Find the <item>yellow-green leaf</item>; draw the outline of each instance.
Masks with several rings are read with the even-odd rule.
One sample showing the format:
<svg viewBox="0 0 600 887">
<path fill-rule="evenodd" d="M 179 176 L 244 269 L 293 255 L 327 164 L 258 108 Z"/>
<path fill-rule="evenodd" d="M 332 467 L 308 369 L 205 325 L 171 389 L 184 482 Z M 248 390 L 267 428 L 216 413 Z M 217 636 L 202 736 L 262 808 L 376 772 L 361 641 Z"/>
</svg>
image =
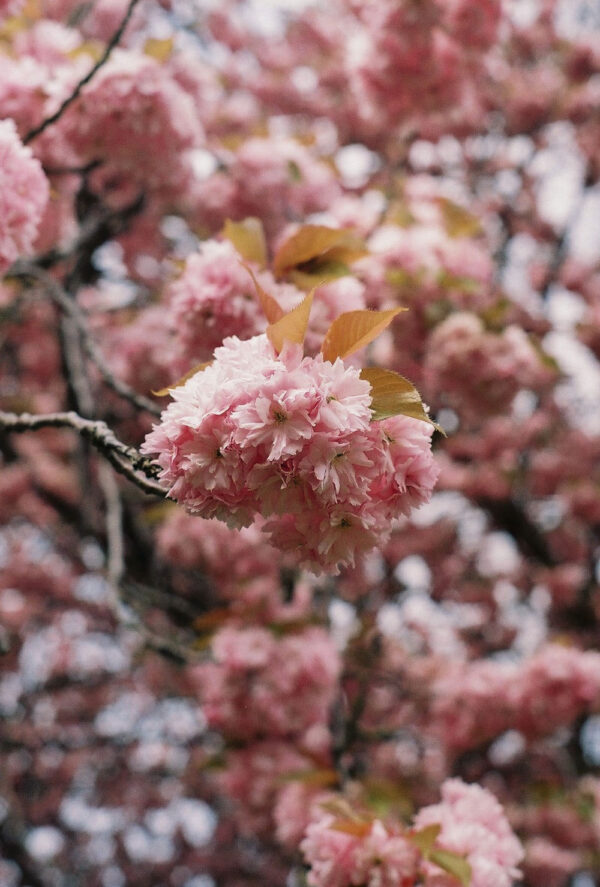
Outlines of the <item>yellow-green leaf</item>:
<svg viewBox="0 0 600 887">
<path fill-rule="evenodd" d="M 250 217 L 238 223 L 227 218 L 222 233 L 224 237 L 230 241 L 243 259 L 256 264 L 263 268 L 267 265 L 267 247 L 262 222 L 257 218 Z"/>
<path fill-rule="evenodd" d="M 284 311 L 276 300 L 266 292 L 262 286 L 258 282 L 251 268 L 243 262 L 243 267 L 247 270 L 252 279 L 262 309 L 268 322 L 273 324 L 280 320 L 284 315 Z"/>
<path fill-rule="evenodd" d="M 372 823 L 373 817 L 367 816 L 353 807 L 345 797 L 340 796 L 329 798 L 319 803 L 320 807 L 340 820 L 347 820 L 358 823 Z"/>
<path fill-rule="evenodd" d="M 479 220 L 472 214 L 462 207 L 447 198 L 439 198 L 438 203 L 441 212 L 444 225 L 449 236 L 454 238 L 459 237 L 472 237 L 481 233 L 481 226 Z"/>
<path fill-rule="evenodd" d="M 328 259 L 329 253 L 324 260 L 318 262 L 312 267 L 313 263 L 309 263 L 303 266 L 302 269 L 296 268 L 291 271 L 287 276 L 291 283 L 293 283 L 297 288 L 308 291 L 312 288 L 350 274 L 351 272 L 349 266 L 344 262 Z"/>
<path fill-rule="evenodd" d="M 402 308 L 396 308 L 384 311 L 360 310 L 343 313 L 333 321 L 325 336 L 321 350 L 324 359 L 333 362 L 339 357 L 343 359 L 368 344 L 388 326 L 396 315 L 408 309 Z"/>
<path fill-rule="evenodd" d="M 371 402 L 372 420 L 378 420 L 401 414 L 424 421 L 432 425 L 444 435 L 443 429 L 431 420 L 425 409 L 419 393 L 409 380 L 392 371 L 375 367 L 367 367 L 361 371 L 360 376 L 371 384 Z"/>
<path fill-rule="evenodd" d="M 371 831 L 372 823 L 347 819 L 335 819 L 329 826 L 330 829 L 352 835 L 359 838 L 363 838 Z"/>
<path fill-rule="evenodd" d="M 429 856 L 429 860 L 434 863 L 456 879 L 463 887 L 470 887 L 472 872 L 470 864 L 465 857 L 448 850 L 438 849 L 433 849 Z"/>
<path fill-rule="evenodd" d="M 76 47 L 66 53 L 67 57 L 71 60 L 75 60 L 83 56 L 90 58 L 96 63 L 102 56 L 103 52 L 103 45 L 98 41 L 90 40 L 81 43 Z"/>
<path fill-rule="evenodd" d="M 145 41 L 143 50 L 144 54 L 153 58 L 161 64 L 169 60 L 172 54 L 175 40 L 171 37 L 165 39 L 149 38 Z"/>
<path fill-rule="evenodd" d="M 391 202 L 385 214 L 385 223 L 395 225 L 399 227 L 406 228 L 415 224 L 416 219 L 411 212 L 407 201 L 403 198 L 399 198 Z"/>
<path fill-rule="evenodd" d="M 394 815 L 409 818 L 414 809 L 407 789 L 401 782 L 375 778 L 369 778 L 363 782 L 363 790 L 367 806 L 379 819 L 386 819 L 393 810 Z"/>
<path fill-rule="evenodd" d="M 315 768 L 293 771 L 284 774 L 279 778 L 283 782 L 299 782 L 307 786 L 322 787 L 328 787 L 335 786 L 339 779 L 337 772 L 329 768 Z"/>
<path fill-rule="evenodd" d="M 273 267 L 276 275 L 280 276 L 293 268 L 321 257 L 327 256 L 328 260 L 341 262 L 350 261 L 360 255 L 364 254 L 364 245 L 354 233 L 344 229 L 333 229 L 326 226 L 312 225 L 305 225 L 283 243 L 277 251 L 274 258 Z"/>
<path fill-rule="evenodd" d="M 194 629 L 198 632 L 212 631 L 221 626 L 228 619 L 228 612 L 227 608 L 215 608 L 194 619 L 193 624 Z"/>
<path fill-rule="evenodd" d="M 176 381 L 166 387 L 156 391 L 153 390 L 151 393 L 156 396 L 165 396 L 169 394 L 171 390 L 182 386 L 191 378 L 198 373 L 202 371 L 212 364 L 212 361 L 208 361 L 194 366 L 184 375 Z"/>
<path fill-rule="evenodd" d="M 415 832 L 408 833 L 407 837 L 420 851 L 427 860 L 441 831 L 441 826 L 436 823 L 428 826 Z"/>
<path fill-rule="evenodd" d="M 276 352 L 280 353 L 286 341 L 302 345 L 305 337 L 314 293 L 312 290 L 301 303 L 274 323 L 268 325 L 266 333 Z"/>
</svg>

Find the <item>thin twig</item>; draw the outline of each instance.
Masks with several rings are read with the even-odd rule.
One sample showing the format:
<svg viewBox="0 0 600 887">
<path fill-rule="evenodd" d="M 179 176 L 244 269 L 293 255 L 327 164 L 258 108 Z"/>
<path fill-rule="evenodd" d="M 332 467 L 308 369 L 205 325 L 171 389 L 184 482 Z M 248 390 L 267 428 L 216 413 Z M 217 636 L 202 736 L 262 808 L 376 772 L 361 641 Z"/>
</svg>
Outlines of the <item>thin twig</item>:
<svg viewBox="0 0 600 887">
<path fill-rule="evenodd" d="M 127 10 L 119 26 L 106 46 L 103 54 L 90 70 L 78 83 L 73 91 L 62 103 L 55 113 L 44 120 L 36 127 L 29 131 L 23 139 L 23 144 L 28 144 L 50 126 L 58 121 L 67 108 L 77 99 L 82 90 L 91 80 L 102 66 L 106 63 L 112 52 L 120 40 L 133 12 L 139 0 L 130 0 Z"/>
<path fill-rule="evenodd" d="M 130 402 L 138 408 L 156 416 L 160 416 L 161 410 L 159 406 L 144 396 L 139 394 L 126 383 L 114 376 L 98 347 L 93 340 L 88 329 L 86 316 L 77 304 L 51 276 L 33 264 L 25 261 L 19 261 L 11 268 L 8 276 L 16 278 L 31 278 L 43 284 L 50 296 L 66 315 L 71 318 L 77 327 L 85 352 L 98 369 L 105 383 L 120 396 Z"/>
<path fill-rule="evenodd" d="M 72 429 L 76 431 L 106 457 L 116 470 L 145 492 L 165 498 L 166 492 L 155 480 L 159 472 L 159 467 L 136 449 L 120 441 L 104 421 L 87 419 L 72 411 L 37 415 L 26 413 L 19 414 L 0 411 L 0 428 L 10 432 L 22 432 L 33 431 L 48 427 Z"/>
<path fill-rule="evenodd" d="M 105 503 L 105 520 L 107 547 L 107 573 L 109 582 L 112 587 L 115 597 L 121 581 L 125 572 L 125 559 L 123 529 L 123 511 L 120 491 L 113 472 L 105 462 L 100 462 L 99 467 L 99 480 Z"/>
</svg>

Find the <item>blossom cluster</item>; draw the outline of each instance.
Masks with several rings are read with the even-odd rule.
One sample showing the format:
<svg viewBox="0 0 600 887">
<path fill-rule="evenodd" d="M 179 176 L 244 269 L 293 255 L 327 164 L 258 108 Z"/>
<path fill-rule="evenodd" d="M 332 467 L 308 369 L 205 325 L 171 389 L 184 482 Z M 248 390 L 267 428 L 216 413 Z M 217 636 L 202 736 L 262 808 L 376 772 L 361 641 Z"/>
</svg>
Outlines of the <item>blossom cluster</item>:
<svg viewBox="0 0 600 887">
<path fill-rule="evenodd" d="M 301 733 L 314 725 L 327 723 L 329 710 L 336 692 L 341 663 L 332 639 L 323 629 L 315 627 L 277 639 L 265 628 L 252 627 L 240 629 L 230 626 L 220 630 L 214 638 L 212 646 L 215 661 L 196 667 L 195 678 L 199 681 L 204 712 L 210 725 L 230 737 L 245 740 L 263 736 L 280 737 Z"/>
<path fill-rule="evenodd" d="M 310 867 L 307 880 L 311 887 L 349 887 L 354 884 L 370 887 L 412 887 L 420 876 L 425 887 L 454 887 L 457 879 L 435 862 L 420 852 L 411 832 L 399 826 L 376 819 L 369 823 L 345 823 L 326 809 L 321 809 L 307 829 L 300 847 Z M 432 825 L 441 827 L 434 846 L 467 860 L 471 870 L 470 887 L 509 887 L 519 874 L 518 867 L 523 855 L 520 843 L 512 831 L 500 804 L 492 794 L 478 785 L 468 785 L 459 779 L 448 779 L 442 786 L 440 803 L 422 808 L 414 818 L 414 828 L 418 831 Z"/>
<path fill-rule="evenodd" d="M 394 830 L 385 826 L 380 820 L 375 820 L 363 835 L 351 834 L 335 827 L 335 815 L 322 812 L 320 817 L 308 826 L 305 837 L 301 844 L 301 850 L 311 867 L 306 880 L 313 887 L 348 887 L 352 885 L 366 885 L 370 887 L 393 887 L 413 884 L 418 872 L 420 857 L 417 849 L 400 830 Z"/>
<path fill-rule="evenodd" d="M 255 263 L 245 262 L 230 241 L 210 239 L 203 242 L 197 251 L 188 256 L 182 273 L 168 288 L 167 320 L 175 331 L 178 352 L 183 360 L 200 362 L 209 359 L 215 349 L 228 337 L 235 336 L 243 340 L 264 332 L 268 323 L 256 297 L 254 284 L 248 270 L 250 267 L 257 283 L 287 312 L 301 302 L 306 294 L 291 283 L 278 281 L 269 270 L 261 269 Z M 309 354 L 316 353 L 330 324 L 343 311 L 358 310 L 366 308 L 363 284 L 354 277 L 349 275 L 319 285 L 318 298 L 313 307 L 305 341 L 305 351 Z"/>
<path fill-rule="evenodd" d="M 143 444 L 144 453 L 156 453 L 162 481 L 171 496 L 196 515 L 223 520 L 231 527 L 249 526 L 258 514 L 269 519 L 264 528 L 279 549 L 297 553 L 298 562 L 316 571 L 337 572 L 338 565 L 353 563 L 356 555 L 388 538 L 393 520 L 429 499 L 438 474 L 430 449 L 431 425 L 402 415 L 371 423 L 370 384 L 339 358 L 333 363 L 318 357 L 303 357 L 301 347 L 287 343 L 279 356 L 265 334 L 242 342 L 233 336 L 215 351 L 215 362 L 172 391 L 173 400 Z"/>
<path fill-rule="evenodd" d="M 462 417 L 477 416 L 481 411 L 494 413 L 506 410 L 519 389 L 524 387 L 537 388 L 553 376 L 544 365 L 524 330 L 514 325 L 507 326 L 500 334 L 486 331 L 481 319 L 477 315 L 464 311 L 453 314 L 435 328 L 428 343 L 425 368 L 431 390 L 438 395 L 442 392 L 449 403 L 459 407 Z"/>
<path fill-rule="evenodd" d="M 513 881 L 519 874 L 518 867 L 523 855 L 522 847 L 509 825 L 501 805 L 493 795 L 479 785 L 468 785 L 459 779 L 450 779 L 443 784 L 441 790 L 442 799 L 440 803 L 421 809 L 415 819 L 415 826 L 419 829 L 437 823 L 442 827 L 437 841 L 446 849 L 456 853 L 465 855 L 471 867 L 471 878 L 470 887 L 485 887 L 492 884 L 496 887 L 511 887 Z M 439 866 L 426 862 L 426 884 L 430 887 L 453 887 L 455 879 L 439 871 Z"/>
<path fill-rule="evenodd" d="M 244 340 L 264 331 L 266 320 L 255 295 L 253 282 L 238 253 L 230 242 L 210 239 L 204 242 L 197 251 L 187 258 L 183 273 L 169 288 L 169 313 L 184 355 L 199 362 L 208 359 L 216 348 L 227 338 L 234 335 Z M 256 278 L 259 284 L 271 294 L 283 308 L 290 308 L 302 300 L 302 295 L 293 285 L 276 283 L 270 272 L 256 270 Z"/>
<path fill-rule="evenodd" d="M 0 124 L 0 271 L 6 270 L 19 256 L 32 250 L 36 236 L 49 197 L 49 186 L 39 161 L 32 156 L 31 150 L 23 145 L 18 136 L 13 120 L 2 120 Z"/>
<path fill-rule="evenodd" d="M 484 741 L 510 728 L 520 730 L 527 738 L 545 735 L 572 721 L 583 712 L 600 704 L 600 653 L 570 648 L 556 644 L 549 644 L 522 663 L 487 660 L 452 664 L 434 685 L 434 719 L 448 744 L 455 747 L 466 747 L 475 741 Z"/>
<path fill-rule="evenodd" d="M 130 191 L 132 182 L 141 187 L 155 189 L 167 186 L 173 190 L 189 186 L 191 171 L 185 151 L 200 145 L 203 140 L 202 128 L 195 114 L 192 99 L 156 61 L 138 53 L 121 50 L 114 53 L 110 60 L 83 91 L 80 100 L 59 123 L 63 136 L 81 163 L 103 160 L 103 164 L 95 174 L 95 186 L 103 184 L 113 189 L 120 176 L 126 176 L 128 200 L 139 195 L 136 190 Z M 148 139 L 152 141 L 153 151 L 148 151 Z M 157 165 L 154 158 L 161 156 L 161 163 Z"/>
</svg>

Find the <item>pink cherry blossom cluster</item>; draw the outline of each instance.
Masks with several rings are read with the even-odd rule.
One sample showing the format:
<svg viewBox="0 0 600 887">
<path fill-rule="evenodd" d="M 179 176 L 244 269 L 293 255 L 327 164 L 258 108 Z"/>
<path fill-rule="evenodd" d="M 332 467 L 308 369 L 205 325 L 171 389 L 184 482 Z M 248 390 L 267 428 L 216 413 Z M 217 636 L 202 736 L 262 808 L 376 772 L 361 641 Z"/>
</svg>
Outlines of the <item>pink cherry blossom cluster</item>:
<svg viewBox="0 0 600 887">
<path fill-rule="evenodd" d="M 241 257 L 229 241 L 208 240 L 201 245 L 198 251 L 187 258 L 183 273 L 169 288 L 170 303 L 169 312 L 180 345 L 191 360 L 203 361 L 208 359 L 224 339 L 234 335 L 241 339 L 246 339 L 265 330 L 267 322 L 256 298 L 255 287 L 248 270 L 243 267 Z M 271 273 L 254 268 L 257 281 L 286 311 L 302 301 L 303 294 L 292 285 L 276 283 Z"/>
<path fill-rule="evenodd" d="M 2 120 L 0 124 L 0 272 L 5 271 L 19 256 L 32 250 L 36 236 L 49 197 L 49 186 L 39 161 L 32 156 L 32 150 L 22 145 L 13 120 Z"/>
<path fill-rule="evenodd" d="M 434 824 L 442 825 L 438 840 L 441 847 L 466 857 L 471 867 L 470 887 L 511 887 L 514 878 L 519 876 L 518 866 L 523 858 L 523 851 L 507 820 L 501 805 L 491 793 L 479 785 L 468 785 L 458 778 L 444 781 L 441 790 L 442 802 L 419 810 L 414 822 L 415 827 L 422 828 Z M 427 862 L 424 866 L 426 887 L 454 887 L 456 879 L 442 871 L 434 864 Z"/>
<path fill-rule="evenodd" d="M 370 887 L 410 887 L 418 882 L 430 887 L 455 887 L 456 878 L 422 855 L 406 828 L 376 819 L 370 823 L 344 823 L 334 814 L 315 805 L 313 811 L 315 818 L 309 825 L 300 847 L 310 868 L 306 879 L 311 887 L 349 887 L 354 884 Z M 444 781 L 441 789 L 442 799 L 440 803 L 422 808 L 416 815 L 413 826 L 418 831 L 434 824 L 441 827 L 434 846 L 465 858 L 471 868 L 471 887 L 509 887 L 519 874 L 518 866 L 523 856 L 522 847 L 510 827 L 501 805 L 490 792 L 477 785 L 468 785 L 458 778 Z"/>
<path fill-rule="evenodd" d="M 291 215 L 298 217 L 327 209 L 341 194 L 341 187 L 330 167 L 293 138 L 248 138 L 235 154 L 228 152 L 221 159 L 227 171 L 217 171 L 204 181 L 197 184 L 189 198 L 196 224 L 205 226 L 212 232 L 220 229 L 227 218 L 240 219 L 252 216 L 260 216 L 270 239 L 281 232 Z"/>
<path fill-rule="evenodd" d="M 63 137 L 77 154 L 81 163 L 103 160 L 103 166 L 95 173 L 96 185 L 112 184 L 111 177 L 126 174 L 128 182 L 134 181 L 138 187 L 181 189 L 190 184 L 191 170 L 185 151 L 203 144 L 203 131 L 197 117 L 192 99 L 169 74 L 165 68 L 149 57 L 133 51 L 117 50 L 106 65 L 83 91 L 80 99 L 64 116 L 59 125 Z M 160 164 L 154 163 L 157 156 L 161 158 Z M 152 144 L 152 151 L 148 150 L 149 139 Z"/>
<path fill-rule="evenodd" d="M 214 662 L 201 665 L 195 669 L 194 679 L 198 681 L 203 708 L 210 725 L 230 738 L 246 740 L 263 737 L 283 737 L 302 733 L 315 724 L 326 724 L 336 691 L 341 664 L 339 655 L 329 634 L 320 628 L 314 627 L 277 639 L 268 629 L 259 627 L 239 628 L 228 626 L 218 632 L 212 643 Z"/>
<path fill-rule="evenodd" d="M 315 764 L 286 739 L 273 738 L 249 743 L 241 748 L 228 749 L 225 768 L 215 774 L 215 780 L 223 793 L 234 802 L 234 810 L 237 825 L 242 833 L 253 836 L 273 833 L 273 810 L 279 794 L 291 775 L 310 770 Z"/>
<path fill-rule="evenodd" d="M 428 390 L 447 399 L 466 418 L 475 417 L 483 413 L 496 413 L 507 409 L 518 390 L 524 387 L 536 389 L 553 377 L 522 328 L 510 325 L 500 333 L 488 332 L 477 315 L 466 312 L 456 312 L 439 325 L 432 334 L 428 342 L 425 369 L 429 384 Z"/>
<path fill-rule="evenodd" d="M 478 97 L 472 81 L 476 75 L 481 77 L 485 68 L 485 53 L 495 38 L 500 18 L 501 4 L 498 0 L 477 4 L 475 13 L 467 0 L 452 0 L 417 2 L 410 0 L 399 4 L 390 0 L 376 4 L 363 0 L 354 0 L 353 7 L 357 10 L 364 28 L 360 55 L 348 53 L 347 66 L 352 85 L 351 94 L 360 96 L 371 115 L 377 115 L 380 127 L 394 125 L 412 115 L 424 136 L 436 136 L 436 112 L 441 113 L 446 129 L 453 125 L 453 118 L 474 126 Z"/>
<path fill-rule="evenodd" d="M 338 359 L 333 364 L 319 356 L 303 358 L 301 347 L 287 344 L 278 356 L 265 334 L 242 342 L 233 336 L 215 351 L 214 363 L 172 391 L 173 400 L 142 446 L 145 453 L 156 453 L 162 481 L 171 496 L 195 514 L 224 521 L 231 527 L 249 526 L 258 514 L 270 519 L 264 527 L 276 547 L 296 554 L 298 563 L 317 571 L 337 572 L 339 564 L 351 564 L 356 556 L 388 538 L 394 519 L 428 500 L 438 475 L 430 447 L 432 428 L 426 423 L 402 415 L 371 423 L 370 383 L 360 378 L 359 371 Z"/>
<path fill-rule="evenodd" d="M 306 881 L 313 887 L 349 887 L 353 885 L 364 885 L 368 887 L 409 887 L 414 884 L 418 873 L 420 858 L 418 850 L 408 839 L 401 828 L 388 827 L 381 820 L 375 820 L 364 834 L 352 834 L 337 828 L 335 815 L 321 811 L 320 816 L 307 827 L 305 839 L 299 845 L 310 868 Z"/>
<path fill-rule="evenodd" d="M 434 685 L 433 721 L 450 747 L 459 748 L 487 740 L 510 728 L 520 730 L 525 736 L 533 738 L 550 734 L 559 727 L 570 723 L 579 715 L 600 705 L 600 653 L 550 644 L 522 663 L 482 660 L 469 663 L 455 663 L 446 669 Z"/>
<path fill-rule="evenodd" d="M 370 255 L 357 263 L 357 268 L 367 287 L 367 298 L 372 304 L 381 305 L 383 301 L 409 300 L 413 305 L 426 306 L 451 298 L 455 305 L 485 307 L 488 302 L 492 266 L 484 249 L 477 241 L 464 237 L 451 238 L 440 226 L 438 209 L 430 203 L 427 214 L 423 213 L 423 203 L 415 205 L 411 200 L 409 212 L 423 214 L 423 221 L 406 228 L 388 224 L 379 227 L 369 240 Z"/>
<path fill-rule="evenodd" d="M 174 506 L 156 535 L 157 551 L 176 570 L 200 570 L 210 585 L 211 590 L 227 601 L 233 615 L 266 624 L 276 622 L 287 623 L 308 618 L 312 602 L 312 587 L 307 581 L 297 582 L 289 599 L 283 600 L 281 582 L 281 569 L 291 565 L 289 554 L 279 559 L 260 528 L 260 521 L 240 530 L 232 530 L 219 521 L 205 520 Z"/>
<path fill-rule="evenodd" d="M 225 338 L 236 336 L 243 340 L 265 331 L 267 321 L 256 297 L 255 286 L 248 271 L 242 264 L 242 258 L 231 242 L 210 239 L 202 243 L 198 251 L 188 257 L 182 274 L 169 286 L 167 314 L 168 322 L 175 332 L 182 360 L 202 362 L 208 359 Z M 305 344 L 306 354 L 316 354 L 330 323 L 343 311 L 365 309 L 364 285 L 354 277 L 348 275 L 321 285 L 311 313 Z M 306 294 L 290 283 L 276 281 L 272 273 L 251 263 L 244 263 L 251 266 L 257 282 L 279 305 L 284 311 L 288 311 L 301 302 Z"/>
<path fill-rule="evenodd" d="M 24 4 L 24 0 L 1 0 L 0 5 L 0 21 L 8 17 L 16 15 Z"/>
</svg>

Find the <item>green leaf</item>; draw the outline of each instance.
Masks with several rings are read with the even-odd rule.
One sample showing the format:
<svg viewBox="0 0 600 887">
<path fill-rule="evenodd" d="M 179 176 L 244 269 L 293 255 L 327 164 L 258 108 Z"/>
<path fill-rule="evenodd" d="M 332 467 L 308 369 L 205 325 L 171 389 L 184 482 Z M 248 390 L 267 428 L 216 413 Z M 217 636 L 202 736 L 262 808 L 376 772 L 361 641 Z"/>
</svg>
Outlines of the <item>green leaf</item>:
<svg viewBox="0 0 600 887">
<path fill-rule="evenodd" d="M 413 273 L 401 268 L 390 268 L 385 273 L 385 280 L 392 286 L 403 293 L 407 290 L 413 289 L 422 285 L 426 273 L 422 270 L 418 270 Z"/>
<path fill-rule="evenodd" d="M 290 282 L 300 289 L 307 290 L 344 276 L 350 275 L 351 271 L 348 265 L 344 262 L 333 260 L 327 258 L 322 261 L 306 263 L 292 270 L 288 275 Z"/>
<path fill-rule="evenodd" d="M 250 217 L 240 222 L 234 222 L 227 219 L 222 233 L 224 237 L 230 241 L 243 259 L 256 264 L 262 268 L 266 267 L 267 261 L 267 247 L 262 222 L 257 218 Z"/>
<path fill-rule="evenodd" d="M 372 778 L 363 782 L 365 800 L 368 807 L 379 819 L 386 819 L 392 811 L 395 816 L 409 817 L 413 811 L 413 807 L 409 792 L 401 782 Z"/>
<path fill-rule="evenodd" d="M 293 160 L 289 160 L 287 165 L 290 179 L 294 182 L 298 182 L 302 181 L 303 176 L 300 168 L 298 164 Z"/>
<path fill-rule="evenodd" d="M 442 849 L 433 849 L 429 856 L 429 860 L 437 865 L 449 874 L 453 876 L 463 887 L 469 887 L 471 882 L 472 872 L 471 866 L 465 857 L 450 851 Z"/>
<path fill-rule="evenodd" d="M 295 308 L 267 327 L 267 336 L 277 353 L 281 352 L 286 341 L 302 345 L 305 337 L 314 293 L 313 290 Z"/>
<path fill-rule="evenodd" d="M 409 833 L 407 837 L 420 851 L 425 858 L 428 859 L 441 830 L 441 825 L 434 823 L 416 832 Z"/>
<path fill-rule="evenodd" d="M 385 329 L 400 312 L 407 310 L 406 308 L 396 308 L 384 311 L 360 310 L 343 313 L 333 321 L 326 334 L 321 349 L 324 359 L 333 363 L 338 357 L 343 359 L 368 344 Z"/>
<path fill-rule="evenodd" d="M 419 393 L 415 387 L 404 377 L 392 371 L 374 367 L 368 367 L 361 371 L 360 376 L 371 384 L 371 401 L 372 421 L 379 420 L 400 414 L 424 421 L 432 425 L 445 436 L 443 429 L 432 421 L 425 409 Z"/>
</svg>

